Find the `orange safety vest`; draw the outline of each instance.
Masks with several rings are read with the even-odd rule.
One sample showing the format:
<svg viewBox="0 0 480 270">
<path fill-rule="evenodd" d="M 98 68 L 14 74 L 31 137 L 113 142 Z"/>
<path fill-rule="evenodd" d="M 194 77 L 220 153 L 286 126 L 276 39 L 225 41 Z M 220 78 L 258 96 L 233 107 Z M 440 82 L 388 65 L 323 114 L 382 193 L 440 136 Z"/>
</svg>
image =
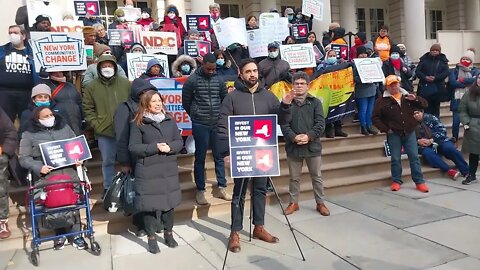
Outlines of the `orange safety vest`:
<svg viewBox="0 0 480 270">
<path fill-rule="evenodd" d="M 382 39 L 379 35 L 375 41 L 374 46 L 375 52 L 376 50 L 378 54 L 382 61 L 382 62 L 388 60 L 388 59 L 390 55 L 391 44 L 390 43 L 390 38 L 387 36 L 383 38 Z"/>
</svg>

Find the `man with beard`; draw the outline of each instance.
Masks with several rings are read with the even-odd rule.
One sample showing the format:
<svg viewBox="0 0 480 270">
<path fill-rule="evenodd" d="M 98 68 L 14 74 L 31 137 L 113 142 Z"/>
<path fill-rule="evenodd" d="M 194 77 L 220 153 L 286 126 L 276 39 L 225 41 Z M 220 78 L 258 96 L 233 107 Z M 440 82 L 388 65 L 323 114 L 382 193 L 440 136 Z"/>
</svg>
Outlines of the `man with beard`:
<svg viewBox="0 0 480 270">
<path fill-rule="evenodd" d="M 293 99 L 293 94 L 290 92 L 283 97 L 281 104 L 276 96 L 265 88 L 260 86 L 258 79 L 258 69 L 257 65 L 253 59 L 245 59 L 239 66 L 240 73 L 239 78 L 235 83 L 235 90 L 229 93 L 225 98 L 222 104 L 218 128 L 220 139 L 222 143 L 223 149 L 227 149 L 228 141 L 228 116 L 233 115 L 255 115 L 278 114 L 279 118 L 279 124 L 283 124 L 287 123 L 290 116 L 290 105 Z M 278 243 L 279 239 L 265 230 L 264 223 L 266 196 L 266 188 L 269 177 L 254 177 L 252 185 L 253 200 L 252 204 L 253 210 L 253 223 L 255 226 L 252 237 L 270 243 Z M 231 215 L 232 219 L 231 232 L 229 244 L 229 250 L 235 253 L 240 252 L 239 232 L 243 227 L 242 223 L 243 217 L 245 196 L 249 178 L 234 178 L 234 185 L 233 198 L 231 206 Z"/>
</svg>

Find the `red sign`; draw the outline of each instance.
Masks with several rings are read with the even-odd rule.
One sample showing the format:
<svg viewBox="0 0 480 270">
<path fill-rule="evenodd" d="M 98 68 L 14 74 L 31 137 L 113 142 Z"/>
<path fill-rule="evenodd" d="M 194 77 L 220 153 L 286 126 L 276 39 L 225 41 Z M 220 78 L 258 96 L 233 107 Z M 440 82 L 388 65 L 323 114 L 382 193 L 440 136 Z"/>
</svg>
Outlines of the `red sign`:
<svg viewBox="0 0 480 270">
<path fill-rule="evenodd" d="M 254 135 L 253 133 L 254 138 L 260 138 L 266 140 L 270 139 L 272 136 L 272 121 L 268 120 L 254 120 Z"/>
</svg>

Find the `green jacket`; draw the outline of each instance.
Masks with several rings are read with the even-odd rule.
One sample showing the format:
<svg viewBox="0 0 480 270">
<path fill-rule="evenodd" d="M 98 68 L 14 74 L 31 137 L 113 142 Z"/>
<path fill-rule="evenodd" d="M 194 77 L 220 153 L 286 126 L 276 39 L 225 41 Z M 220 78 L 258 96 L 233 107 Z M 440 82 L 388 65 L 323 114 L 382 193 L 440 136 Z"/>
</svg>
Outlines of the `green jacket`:
<svg viewBox="0 0 480 270">
<path fill-rule="evenodd" d="M 88 123 L 94 130 L 96 135 L 106 136 L 114 138 L 115 137 L 113 125 L 113 116 L 118 105 L 126 101 L 130 95 L 130 82 L 125 78 L 118 76 L 118 71 L 115 58 L 110 55 L 104 55 L 99 58 L 97 66 L 98 78 L 96 78 L 85 88 L 83 98 L 83 107 L 85 118 Z M 109 79 L 101 75 L 100 68 L 102 62 L 109 61 L 114 62 L 115 75 Z"/>
</svg>

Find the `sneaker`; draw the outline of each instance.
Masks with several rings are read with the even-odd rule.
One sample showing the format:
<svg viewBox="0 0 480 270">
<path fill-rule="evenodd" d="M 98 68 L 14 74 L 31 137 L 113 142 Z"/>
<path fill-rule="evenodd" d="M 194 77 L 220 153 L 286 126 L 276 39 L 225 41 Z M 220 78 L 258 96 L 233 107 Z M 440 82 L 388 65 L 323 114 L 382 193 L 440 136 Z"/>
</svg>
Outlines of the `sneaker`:
<svg viewBox="0 0 480 270">
<path fill-rule="evenodd" d="M 78 250 L 82 250 L 87 248 L 88 247 L 86 242 L 85 241 L 83 237 L 77 237 L 73 240 L 72 245 L 72 246 L 78 249 Z"/>
<path fill-rule="evenodd" d="M 232 200 L 232 196 L 229 194 L 227 192 L 225 187 L 219 187 L 219 198 L 223 199 L 227 201 L 231 201 Z"/>
<path fill-rule="evenodd" d="M 468 185 L 473 184 L 478 182 L 475 176 L 468 175 L 464 181 L 462 181 L 463 186 L 464 185 Z"/>
<path fill-rule="evenodd" d="M 172 248 L 174 248 L 178 246 L 178 244 L 173 237 L 173 233 L 171 232 L 165 232 L 164 235 L 165 244 L 169 247 Z"/>
<path fill-rule="evenodd" d="M 461 173 L 459 171 L 452 169 L 451 169 L 447 171 L 447 173 L 453 180 L 457 180 Z"/>
<path fill-rule="evenodd" d="M 207 205 L 209 204 L 205 197 L 205 191 L 198 191 L 197 189 L 196 198 L 196 202 L 200 205 Z"/>
<path fill-rule="evenodd" d="M 0 219 L 0 239 L 5 239 L 11 236 L 11 232 L 8 227 L 8 219 Z"/>
<path fill-rule="evenodd" d="M 429 192 L 429 190 L 428 186 L 424 183 L 420 184 L 416 184 L 416 189 L 420 191 L 421 192 L 425 193 Z"/>
<path fill-rule="evenodd" d="M 159 253 L 160 251 L 156 238 L 150 239 L 149 237 L 148 240 L 148 249 L 150 253 L 155 254 Z"/>
<path fill-rule="evenodd" d="M 54 250 L 60 250 L 64 249 L 67 238 L 66 237 L 62 237 L 60 238 L 59 238 L 55 240 L 54 241 Z"/>
<path fill-rule="evenodd" d="M 399 191 L 401 187 L 401 186 L 400 184 L 396 182 L 392 182 L 391 187 L 390 185 L 391 191 Z"/>
</svg>

